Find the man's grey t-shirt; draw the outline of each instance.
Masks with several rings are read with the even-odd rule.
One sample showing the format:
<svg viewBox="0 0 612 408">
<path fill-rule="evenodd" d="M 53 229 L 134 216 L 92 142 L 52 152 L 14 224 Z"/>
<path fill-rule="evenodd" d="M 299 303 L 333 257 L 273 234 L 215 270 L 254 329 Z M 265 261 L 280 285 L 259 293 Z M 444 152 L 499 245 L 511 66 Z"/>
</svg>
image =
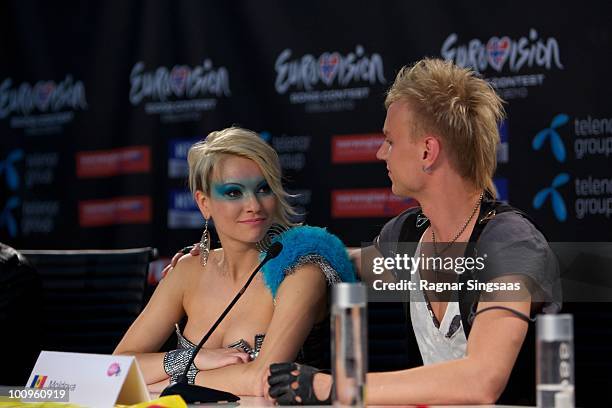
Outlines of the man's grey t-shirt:
<svg viewBox="0 0 612 408">
<path fill-rule="evenodd" d="M 498 214 L 489 220 L 480 235 L 477 245 L 477 255 L 486 255 L 486 268 L 476 274 L 479 282 L 487 282 L 505 276 L 516 276 L 525 277 L 533 302 L 542 304 L 542 311 L 549 313 L 557 312 L 561 306 L 561 292 L 558 263 L 544 236 L 529 220 L 512 210 Z M 394 257 L 400 251 L 398 243 L 404 222 L 408 219 L 409 214 L 403 213 L 388 222 L 382 229 L 380 234 L 374 241 L 375 246 L 384 257 Z"/>
<path fill-rule="evenodd" d="M 478 274 L 477 279 L 481 282 L 486 282 L 503 277 L 524 277 L 533 302 L 541 304 L 543 312 L 554 313 L 561 309 L 561 293 L 557 260 L 543 235 L 534 225 L 521 215 L 514 212 L 508 211 L 497 215 L 489 221 L 481 233 L 476 250 L 478 255 L 487 254 L 486 268 Z M 450 318 L 460 317 L 458 304 L 456 298 L 448 304 L 446 312 L 439 328 L 435 326 L 420 291 L 410 292 L 411 301 L 408 313 L 411 317 L 411 323 L 424 364 L 429 364 L 459 358 L 465 354 L 467 340 L 461 319 L 457 319 L 459 323 L 458 329 L 449 337 L 443 333 Z M 388 222 L 374 241 L 374 245 L 384 257 L 394 257 L 401 251 L 399 241 L 403 225 L 409 214 L 403 213 Z M 423 222 L 422 215 L 417 222 Z M 418 248 L 415 257 L 420 252 Z"/>
</svg>

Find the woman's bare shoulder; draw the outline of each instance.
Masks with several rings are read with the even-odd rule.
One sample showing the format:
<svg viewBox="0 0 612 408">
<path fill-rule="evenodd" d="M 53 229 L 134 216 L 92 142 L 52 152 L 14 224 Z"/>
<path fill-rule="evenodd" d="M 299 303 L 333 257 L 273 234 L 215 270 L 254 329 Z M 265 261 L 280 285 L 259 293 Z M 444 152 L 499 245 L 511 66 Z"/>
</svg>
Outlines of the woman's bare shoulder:
<svg viewBox="0 0 612 408">
<path fill-rule="evenodd" d="M 178 273 L 182 279 L 199 279 L 203 275 L 209 274 L 215 269 L 214 265 L 218 263 L 223 257 L 223 249 L 219 248 L 211 251 L 208 260 L 207 264 L 203 266 L 201 263 L 201 259 L 199 255 L 195 256 L 188 254 L 181 257 L 171 272 L 172 273 Z"/>
<path fill-rule="evenodd" d="M 200 263 L 200 256 L 194 256 L 190 254 L 186 254 L 179 259 L 174 267 L 169 270 L 167 274 L 161 282 L 172 283 L 179 281 L 187 287 L 193 282 L 192 280 L 197 278 L 208 269 L 207 266 L 202 267 Z"/>
</svg>

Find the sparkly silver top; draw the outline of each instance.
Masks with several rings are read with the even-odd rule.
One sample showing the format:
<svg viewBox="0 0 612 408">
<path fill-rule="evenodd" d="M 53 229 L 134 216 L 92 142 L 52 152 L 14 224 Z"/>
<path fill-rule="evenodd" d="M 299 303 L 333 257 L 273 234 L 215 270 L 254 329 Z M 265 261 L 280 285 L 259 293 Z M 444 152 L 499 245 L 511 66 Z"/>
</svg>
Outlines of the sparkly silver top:
<svg viewBox="0 0 612 408">
<path fill-rule="evenodd" d="M 254 337 L 253 348 L 248 342 L 243 339 L 234 342 L 227 346 L 229 348 L 234 348 L 238 350 L 242 351 L 248 354 L 251 360 L 255 359 L 258 355 L 264 340 L 266 334 L 256 334 Z M 179 328 L 178 324 L 175 324 L 175 330 L 177 337 L 177 349 L 190 349 L 195 347 L 195 344 L 190 341 L 184 337 Z"/>
</svg>

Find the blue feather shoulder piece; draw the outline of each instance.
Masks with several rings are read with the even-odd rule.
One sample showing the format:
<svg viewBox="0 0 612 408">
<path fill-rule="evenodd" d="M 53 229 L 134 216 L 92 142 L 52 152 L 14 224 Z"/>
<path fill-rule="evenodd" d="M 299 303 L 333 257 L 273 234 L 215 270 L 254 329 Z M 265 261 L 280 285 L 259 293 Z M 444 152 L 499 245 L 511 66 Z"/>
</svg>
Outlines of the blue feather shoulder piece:
<svg viewBox="0 0 612 408">
<path fill-rule="evenodd" d="M 283 249 L 277 257 L 269 261 L 263 268 L 264 281 L 275 299 L 278 288 L 286 275 L 292 273 L 295 268 L 307 263 L 314 263 L 320 267 L 330 283 L 339 282 L 356 282 L 356 277 L 352 262 L 349 260 L 346 248 L 340 239 L 323 228 L 308 226 L 297 226 L 275 237 L 272 242 L 280 241 L 283 245 Z M 261 260 L 266 254 L 262 253 Z"/>
</svg>

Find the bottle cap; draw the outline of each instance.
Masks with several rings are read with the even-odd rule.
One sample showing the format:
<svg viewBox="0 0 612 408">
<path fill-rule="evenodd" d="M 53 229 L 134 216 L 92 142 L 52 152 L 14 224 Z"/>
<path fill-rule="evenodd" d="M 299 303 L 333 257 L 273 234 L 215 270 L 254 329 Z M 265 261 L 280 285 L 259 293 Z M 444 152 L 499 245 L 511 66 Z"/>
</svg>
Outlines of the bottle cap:
<svg viewBox="0 0 612 408">
<path fill-rule="evenodd" d="M 571 314 L 549 314 L 547 315 L 538 315 L 536 321 L 536 334 L 538 340 L 551 342 L 552 341 L 568 341 L 573 339 L 573 320 Z"/>
<path fill-rule="evenodd" d="M 344 308 L 358 306 L 365 306 L 366 302 L 367 302 L 366 289 L 365 285 L 358 283 L 339 283 L 333 286 L 332 296 L 333 306 Z"/>
</svg>

